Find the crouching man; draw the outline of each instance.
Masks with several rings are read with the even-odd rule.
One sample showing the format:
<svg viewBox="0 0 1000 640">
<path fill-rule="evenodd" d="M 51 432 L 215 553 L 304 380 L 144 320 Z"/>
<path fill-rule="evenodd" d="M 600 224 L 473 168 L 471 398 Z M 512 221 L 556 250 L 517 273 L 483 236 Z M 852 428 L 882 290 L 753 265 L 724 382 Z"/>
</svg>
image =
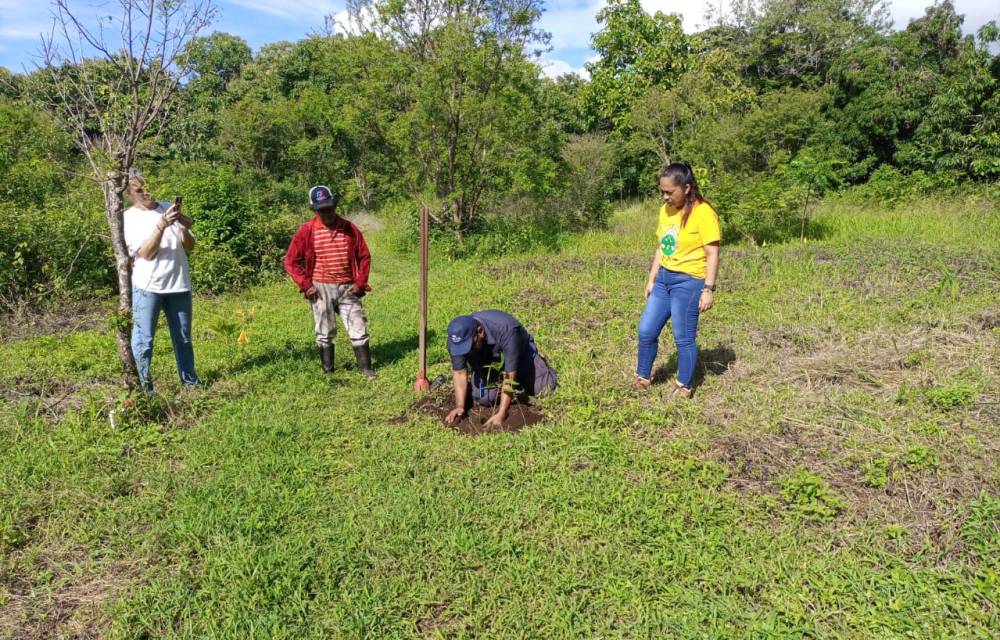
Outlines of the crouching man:
<svg viewBox="0 0 1000 640">
<path fill-rule="evenodd" d="M 309 200 L 315 216 L 300 227 L 293 237 L 284 260 L 284 268 L 310 303 L 314 314 L 316 338 L 324 373 L 332 373 L 334 369 L 334 339 L 336 332 L 336 315 L 341 317 L 353 348 L 359 370 L 370 379 L 376 376 L 372 367 L 367 320 L 361 299 L 370 289 L 368 282 L 371 260 L 369 250 L 361 232 L 354 224 L 339 216 L 336 210 L 338 198 L 328 187 L 320 185 L 309 190 Z"/>
<path fill-rule="evenodd" d="M 453 424 L 464 417 L 473 400 L 484 406 L 495 407 L 495 412 L 484 425 L 490 427 L 501 427 L 507 419 L 510 407 L 516 397 L 522 401 L 555 390 L 557 384 L 556 373 L 540 354 L 532 337 L 514 317 L 500 310 L 485 310 L 454 318 L 448 326 L 448 348 L 452 361 L 455 407 L 445 418 L 446 424 Z"/>
</svg>

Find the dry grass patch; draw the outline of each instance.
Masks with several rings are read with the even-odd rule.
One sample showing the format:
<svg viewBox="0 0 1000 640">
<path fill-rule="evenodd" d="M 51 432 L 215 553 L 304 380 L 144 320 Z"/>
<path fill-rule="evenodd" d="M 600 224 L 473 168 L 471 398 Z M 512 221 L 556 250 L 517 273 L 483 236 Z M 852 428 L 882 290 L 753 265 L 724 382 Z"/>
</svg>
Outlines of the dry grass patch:
<svg viewBox="0 0 1000 640">
<path fill-rule="evenodd" d="M 86 548 L 66 544 L 62 547 L 51 546 L 40 549 L 26 549 L 11 555 L 0 577 L 0 638 L 7 640 L 29 640 L 53 638 L 88 639 L 106 637 L 109 621 L 103 613 L 105 607 L 128 592 L 142 578 L 139 565 L 121 560 L 105 562 L 98 566 L 88 561 Z M 34 556 L 23 565 L 30 566 L 30 571 L 16 569 L 28 554 Z"/>
<path fill-rule="evenodd" d="M 826 480 L 847 505 L 840 518 L 856 524 L 890 526 L 905 531 L 912 551 L 931 549 L 943 559 L 959 552 L 963 508 L 983 491 L 1000 492 L 996 463 L 1000 456 L 996 395 L 992 390 L 1000 360 L 983 356 L 997 351 L 991 334 L 917 329 L 896 336 L 881 330 L 849 341 L 829 336 L 805 339 L 792 329 L 750 330 L 741 362 L 755 373 L 720 377 L 713 385 L 712 398 L 701 403 L 702 419 L 711 427 L 704 459 L 725 465 L 731 473 L 725 485 L 735 491 L 756 494 L 779 494 L 781 480 L 806 467 Z"/>
</svg>

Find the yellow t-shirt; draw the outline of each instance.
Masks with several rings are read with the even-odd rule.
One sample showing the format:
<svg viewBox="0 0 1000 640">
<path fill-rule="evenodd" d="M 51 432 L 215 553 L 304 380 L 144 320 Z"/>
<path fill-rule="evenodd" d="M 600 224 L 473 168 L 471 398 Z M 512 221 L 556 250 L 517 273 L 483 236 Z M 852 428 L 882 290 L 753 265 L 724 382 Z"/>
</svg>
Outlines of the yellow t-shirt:
<svg viewBox="0 0 1000 640">
<path fill-rule="evenodd" d="M 660 265 L 669 270 L 688 274 L 698 279 L 705 279 L 707 262 L 704 246 L 713 242 L 719 242 L 721 238 L 719 222 L 715 211 L 706 202 L 701 202 L 693 208 L 683 229 L 681 229 L 682 210 L 674 211 L 668 210 L 665 204 L 661 207 L 656 235 L 660 250 Z"/>
</svg>

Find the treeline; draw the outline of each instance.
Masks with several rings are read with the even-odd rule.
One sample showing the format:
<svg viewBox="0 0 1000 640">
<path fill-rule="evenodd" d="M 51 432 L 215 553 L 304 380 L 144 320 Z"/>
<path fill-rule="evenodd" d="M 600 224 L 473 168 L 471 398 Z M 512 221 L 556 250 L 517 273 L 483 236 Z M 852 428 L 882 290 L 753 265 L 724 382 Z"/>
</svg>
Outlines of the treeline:
<svg viewBox="0 0 1000 640">
<path fill-rule="evenodd" d="M 275 267 L 295 224 L 305 215 L 304 196 L 309 184 L 326 183 L 340 192 L 345 209 L 377 211 L 405 237 L 421 204 L 431 207 L 442 245 L 457 253 L 515 251 L 561 231 L 604 225 L 612 200 L 651 194 L 656 166 L 680 158 L 692 163 L 722 218 L 728 242 L 741 237 L 758 242 L 797 235 L 809 203 L 831 190 L 845 189 L 874 202 L 926 195 L 965 182 L 992 183 L 1000 176 L 1000 59 L 989 50 L 1000 34 L 994 22 L 967 36 L 951 2 L 938 2 L 900 31 L 890 31 L 885 4 L 878 0 L 748 0 L 693 36 L 684 33 L 677 15 L 647 14 L 636 0 L 612 0 L 598 14 L 599 30 L 590 43 L 600 56 L 587 66 L 591 77 L 544 78 L 537 63 L 549 37 L 537 27 L 544 6 L 540 0 L 360 0 L 351 3 L 350 25 L 327 25 L 326 34 L 264 46 L 255 56 L 243 39 L 221 32 L 194 40 L 186 52 L 191 70 L 163 126 L 143 140 L 140 168 L 162 199 L 182 192 L 201 245 L 192 258 L 198 288 L 218 291 L 244 286 Z M 52 99 L 51 75 L 42 70 L 23 76 L 0 71 L 0 304 L 8 308 L 42 295 L 114 286 L 99 191 L 87 180 L 72 140 L 38 106 Z"/>
</svg>

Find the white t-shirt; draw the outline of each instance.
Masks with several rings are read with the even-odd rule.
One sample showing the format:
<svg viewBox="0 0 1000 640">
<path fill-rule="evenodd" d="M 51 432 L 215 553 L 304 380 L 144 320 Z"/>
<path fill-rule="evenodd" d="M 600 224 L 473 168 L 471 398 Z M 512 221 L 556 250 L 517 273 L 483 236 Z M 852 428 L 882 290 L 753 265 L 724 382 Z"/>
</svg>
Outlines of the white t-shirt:
<svg viewBox="0 0 1000 640">
<path fill-rule="evenodd" d="M 156 230 L 156 226 L 171 203 L 160 202 L 155 210 L 147 210 L 132 206 L 124 211 L 124 235 L 129 254 L 134 258 L 132 276 L 132 283 L 134 287 L 155 293 L 173 293 L 191 291 L 188 257 L 182 245 L 181 226 L 180 222 L 175 222 L 162 233 L 159 249 L 152 260 L 147 260 L 137 255 L 139 248 Z"/>
</svg>

